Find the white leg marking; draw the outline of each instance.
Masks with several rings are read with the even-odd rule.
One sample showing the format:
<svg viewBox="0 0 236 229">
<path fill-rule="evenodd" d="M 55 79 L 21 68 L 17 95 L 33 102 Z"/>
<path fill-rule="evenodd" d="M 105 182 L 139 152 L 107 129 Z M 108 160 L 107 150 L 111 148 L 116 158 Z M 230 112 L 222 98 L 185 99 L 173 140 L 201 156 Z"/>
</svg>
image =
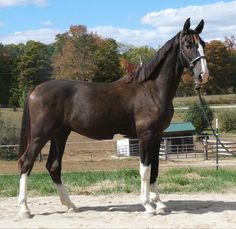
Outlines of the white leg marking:
<svg viewBox="0 0 236 229">
<path fill-rule="evenodd" d="M 157 186 L 156 181 L 155 183 L 150 185 L 150 201 L 153 202 L 158 202 L 160 200 L 158 191 L 157 190 Z"/>
<path fill-rule="evenodd" d="M 74 204 L 72 203 L 70 199 L 67 191 L 64 185 L 62 184 L 55 184 L 56 188 L 60 198 L 62 204 L 68 207 L 68 212 L 70 212 L 76 210 L 76 208 Z"/>
<path fill-rule="evenodd" d="M 28 178 L 27 173 L 25 173 L 21 175 L 20 182 L 20 187 L 18 201 L 20 207 L 19 216 L 23 218 L 30 218 L 31 216 L 30 210 L 29 209 L 27 205 L 27 180 Z"/>
<path fill-rule="evenodd" d="M 164 211 L 167 207 L 161 200 L 159 196 L 158 189 L 157 191 L 157 186 L 156 181 L 155 183 L 150 185 L 150 200 L 152 203 L 156 203 L 156 211 L 159 212 Z"/>
<path fill-rule="evenodd" d="M 140 167 L 141 185 L 141 193 L 140 198 L 141 202 L 145 208 L 146 209 L 146 213 L 149 213 L 154 214 L 155 212 L 155 211 L 151 205 L 150 203 L 149 196 L 150 192 L 149 190 L 149 186 L 151 170 L 151 166 L 145 166 L 141 163 L 140 162 Z"/>
</svg>

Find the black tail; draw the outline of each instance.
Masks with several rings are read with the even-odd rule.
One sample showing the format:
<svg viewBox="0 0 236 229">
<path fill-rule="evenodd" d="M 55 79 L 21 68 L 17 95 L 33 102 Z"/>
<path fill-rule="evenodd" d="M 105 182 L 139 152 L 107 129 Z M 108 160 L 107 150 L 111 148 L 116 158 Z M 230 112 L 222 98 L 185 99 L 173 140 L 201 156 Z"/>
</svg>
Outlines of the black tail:
<svg viewBox="0 0 236 229">
<path fill-rule="evenodd" d="M 18 156 L 18 162 L 20 166 L 21 168 L 22 166 L 22 162 L 23 164 L 24 160 L 27 150 L 30 137 L 31 128 L 30 125 L 29 105 L 29 100 L 30 92 L 29 92 L 25 100 L 24 108 L 23 113 L 22 121 L 21 126 L 20 138 Z"/>
</svg>

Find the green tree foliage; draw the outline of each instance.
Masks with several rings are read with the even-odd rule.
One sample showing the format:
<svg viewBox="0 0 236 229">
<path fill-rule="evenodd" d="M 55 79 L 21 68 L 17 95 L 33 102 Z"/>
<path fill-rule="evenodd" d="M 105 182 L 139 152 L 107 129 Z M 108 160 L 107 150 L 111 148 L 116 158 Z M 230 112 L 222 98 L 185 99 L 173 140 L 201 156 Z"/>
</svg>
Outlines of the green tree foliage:
<svg viewBox="0 0 236 229">
<path fill-rule="evenodd" d="M 130 46 L 121 44 L 120 47 L 121 52 L 122 52 L 120 60 L 121 67 L 124 73 L 131 72 L 137 69 L 137 68 L 140 64 L 141 61 L 142 63 L 143 64 L 147 64 L 154 56 L 156 52 L 156 50 L 152 48 L 147 46 L 137 47 Z"/>
<path fill-rule="evenodd" d="M 9 101 L 10 94 L 10 90 L 13 80 L 13 62 L 12 57 L 8 51 L 6 47 L 1 44 L 0 45 L 0 104 L 7 105 Z"/>
<path fill-rule="evenodd" d="M 110 82 L 119 79 L 122 74 L 122 72 L 120 66 L 120 55 L 118 51 L 119 46 L 118 45 L 116 41 L 112 39 L 101 39 L 100 41 L 97 49 L 94 56 L 95 57 L 95 61 L 97 68 L 97 70 L 94 76 L 93 81 L 100 82 Z"/>
<path fill-rule="evenodd" d="M 219 114 L 219 118 L 220 128 L 221 130 L 227 132 L 231 131 L 236 130 L 236 111 L 232 110 L 226 110 L 228 111 L 222 110 Z"/>
<path fill-rule="evenodd" d="M 18 80 L 18 76 L 17 65 L 20 59 L 24 52 L 25 45 L 21 43 L 17 45 L 13 44 L 10 44 L 5 46 L 8 51 L 9 55 L 11 56 L 12 62 L 11 68 L 12 76 L 12 80 L 10 90 L 9 89 L 10 95 L 9 102 L 8 104 L 12 106 L 18 106 L 19 104 L 19 99 Z"/>
<path fill-rule="evenodd" d="M 18 82 L 18 87 L 19 91 L 20 99 L 23 102 L 24 99 L 29 90 L 33 89 L 35 86 L 41 83 L 50 79 L 52 74 L 51 57 L 48 48 L 48 46 L 39 42 L 32 41 L 28 41 L 24 49 L 24 51 L 17 64 Z"/>
<path fill-rule="evenodd" d="M 205 129 L 208 127 L 208 123 L 204 115 L 200 102 L 195 102 L 191 104 L 184 118 L 185 121 L 189 121 L 192 122 L 195 127 L 197 132 L 200 133 Z M 212 122 L 214 117 L 213 113 L 209 106 L 203 98 L 203 107 L 210 122 Z"/>
<path fill-rule="evenodd" d="M 156 52 L 156 50 L 150 47 L 146 46 L 138 47 L 128 46 L 127 45 L 126 50 L 123 54 L 123 56 L 127 59 L 128 63 L 133 64 L 140 64 L 140 57 L 143 63 L 144 64 L 148 63 L 154 56 Z"/>
</svg>

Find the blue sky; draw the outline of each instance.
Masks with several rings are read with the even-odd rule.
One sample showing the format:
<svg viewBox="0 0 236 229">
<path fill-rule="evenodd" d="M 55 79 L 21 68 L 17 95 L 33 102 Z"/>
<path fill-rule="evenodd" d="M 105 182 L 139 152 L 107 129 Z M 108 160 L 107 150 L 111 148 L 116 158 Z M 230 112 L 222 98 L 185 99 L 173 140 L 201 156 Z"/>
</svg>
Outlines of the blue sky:
<svg viewBox="0 0 236 229">
<path fill-rule="evenodd" d="M 206 40 L 219 39 L 223 40 L 225 36 L 236 35 L 236 1 L 202 0 L 183 0 L 179 1 L 161 0 L 0 0 L 0 42 L 5 44 L 12 43 L 26 42 L 31 39 L 40 41 L 44 43 L 53 43 L 56 34 L 65 32 L 72 25 L 82 24 L 87 26 L 88 30 L 96 32 L 104 37 L 110 37 L 116 39 L 117 41 L 138 46 L 145 45 L 156 47 L 162 44 L 180 31 L 186 18 L 191 17 L 193 28 L 203 18 L 205 21 L 205 28 L 202 37 Z"/>
</svg>

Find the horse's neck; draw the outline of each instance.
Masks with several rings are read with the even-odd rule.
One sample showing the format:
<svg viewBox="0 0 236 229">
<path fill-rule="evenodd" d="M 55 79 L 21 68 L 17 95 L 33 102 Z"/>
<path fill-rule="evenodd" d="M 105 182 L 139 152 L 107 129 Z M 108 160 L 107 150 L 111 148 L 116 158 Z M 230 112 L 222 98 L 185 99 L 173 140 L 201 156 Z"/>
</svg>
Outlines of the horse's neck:
<svg viewBox="0 0 236 229">
<path fill-rule="evenodd" d="M 159 99 L 167 101 L 172 104 L 172 101 L 176 93 L 180 80 L 181 76 L 183 72 L 183 68 L 180 63 L 179 61 L 177 48 L 173 48 L 167 56 L 163 64 L 161 69 L 157 74 L 155 78 L 154 89 L 158 94 Z"/>
</svg>

